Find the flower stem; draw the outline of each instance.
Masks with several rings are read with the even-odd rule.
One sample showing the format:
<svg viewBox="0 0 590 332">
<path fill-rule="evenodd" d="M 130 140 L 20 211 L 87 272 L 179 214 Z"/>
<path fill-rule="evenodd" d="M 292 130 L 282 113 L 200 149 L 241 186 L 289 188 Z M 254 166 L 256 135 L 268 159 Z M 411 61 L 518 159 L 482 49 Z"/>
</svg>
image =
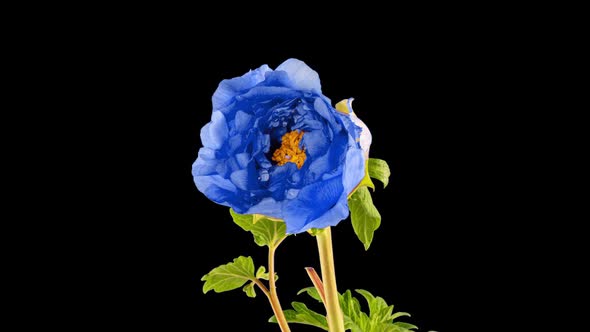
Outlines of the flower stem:
<svg viewBox="0 0 590 332">
<path fill-rule="evenodd" d="M 282 332 L 291 332 L 279 301 L 276 289 L 275 274 L 275 270 L 274 261 L 275 251 L 278 246 L 280 242 L 273 246 L 269 246 L 268 264 L 269 272 L 269 300 L 274 313 L 278 323 Z"/>
<path fill-rule="evenodd" d="M 339 304 L 338 294 L 336 282 L 335 273 L 331 235 L 331 231 L 330 227 L 326 227 L 316 235 L 320 259 L 321 271 L 326 300 L 324 304 L 326 308 L 329 332 L 344 332 L 344 321 L 342 311 Z"/>
</svg>

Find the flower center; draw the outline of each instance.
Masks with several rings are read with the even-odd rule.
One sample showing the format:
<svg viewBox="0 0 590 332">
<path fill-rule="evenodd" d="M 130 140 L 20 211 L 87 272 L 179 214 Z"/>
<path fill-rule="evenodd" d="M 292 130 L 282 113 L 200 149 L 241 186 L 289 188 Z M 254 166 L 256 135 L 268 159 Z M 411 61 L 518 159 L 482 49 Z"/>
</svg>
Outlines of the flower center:
<svg viewBox="0 0 590 332">
<path fill-rule="evenodd" d="M 301 140 L 304 133 L 303 131 L 294 130 L 283 135 L 281 139 L 281 146 L 274 151 L 272 158 L 273 161 L 277 162 L 278 165 L 281 166 L 288 162 L 295 163 L 299 169 L 302 167 L 306 159 L 305 148 L 301 149 L 299 146 Z"/>
</svg>

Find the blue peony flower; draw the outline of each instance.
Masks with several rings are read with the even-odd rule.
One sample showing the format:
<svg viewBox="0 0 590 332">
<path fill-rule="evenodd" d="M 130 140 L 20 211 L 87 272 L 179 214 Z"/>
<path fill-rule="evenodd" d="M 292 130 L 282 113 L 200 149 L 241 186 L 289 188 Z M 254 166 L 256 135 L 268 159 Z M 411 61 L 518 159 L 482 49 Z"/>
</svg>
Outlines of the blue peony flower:
<svg viewBox="0 0 590 332">
<path fill-rule="evenodd" d="M 284 220 L 287 226 L 287 233 L 300 233 L 312 228 L 322 228 L 335 225 L 348 216 L 347 198 L 364 177 L 370 134 L 364 125 L 352 112 L 349 102 L 339 103 L 338 111 L 331 105 L 331 101 L 323 95 L 318 74 L 303 62 L 295 59 L 288 59 L 274 71 L 265 65 L 240 77 L 222 81 L 212 97 L 213 109 L 211 121 L 201 129 L 202 146 L 192 169 L 195 184 L 199 190 L 214 202 L 231 207 L 239 214 L 259 214 Z"/>
</svg>

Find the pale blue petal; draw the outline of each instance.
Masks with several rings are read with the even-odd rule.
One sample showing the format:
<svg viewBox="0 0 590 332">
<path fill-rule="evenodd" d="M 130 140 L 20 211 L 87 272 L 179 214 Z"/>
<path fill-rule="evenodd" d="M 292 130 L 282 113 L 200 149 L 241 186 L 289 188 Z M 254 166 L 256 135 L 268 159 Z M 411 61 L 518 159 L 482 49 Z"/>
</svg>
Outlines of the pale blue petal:
<svg viewBox="0 0 590 332">
<path fill-rule="evenodd" d="M 301 143 L 305 147 L 306 153 L 309 156 L 313 158 L 318 156 L 324 154 L 328 148 L 330 144 L 326 136 L 323 131 L 319 130 L 315 130 L 310 132 L 305 132 L 302 138 Z"/>
<path fill-rule="evenodd" d="M 252 70 L 240 77 L 235 77 L 237 78 L 223 80 L 219 85 L 212 98 L 213 108 L 216 110 L 225 107 L 232 102 L 235 97 L 258 84 L 264 80 L 266 72 L 272 71 L 266 64 L 256 69 Z"/>
<path fill-rule="evenodd" d="M 330 157 L 326 154 L 319 157 L 310 160 L 306 160 L 306 163 L 310 163 L 308 170 L 305 175 L 306 182 L 314 181 L 321 178 L 322 174 L 333 168 L 330 164 Z"/>
<path fill-rule="evenodd" d="M 217 167 L 218 161 L 214 159 L 207 159 L 206 157 L 202 157 L 202 155 L 206 155 L 206 153 L 202 154 L 201 151 L 207 148 L 202 148 L 199 152 L 199 157 L 195 161 L 192 166 L 192 172 L 193 176 L 197 176 L 210 175 L 216 173 L 216 169 Z"/>
<path fill-rule="evenodd" d="M 311 91 L 320 94 L 321 92 L 321 86 L 318 73 L 301 61 L 296 59 L 288 59 L 275 69 L 278 71 L 284 71 L 289 75 L 290 87 L 303 91 Z"/>
<path fill-rule="evenodd" d="M 252 119 L 252 115 L 240 110 L 236 112 L 235 119 L 235 127 L 238 132 L 243 132 L 250 127 L 250 123 Z"/>
<path fill-rule="evenodd" d="M 240 101 L 245 99 L 249 99 L 257 97 L 268 96 L 274 97 L 279 96 L 286 98 L 293 98 L 297 97 L 301 95 L 301 93 L 297 91 L 290 88 L 285 87 L 269 86 L 256 86 L 248 91 L 248 92 L 241 95 L 236 98 L 236 100 Z M 265 84 L 268 82 L 264 82 Z"/>
<path fill-rule="evenodd" d="M 251 159 L 251 158 L 250 154 L 246 153 L 240 153 L 235 156 L 238 163 L 241 168 L 245 168 L 248 164 Z"/>
<path fill-rule="evenodd" d="M 194 181 L 199 191 L 200 191 L 211 200 L 219 204 L 227 205 L 228 200 L 234 195 L 237 194 L 237 188 L 230 180 L 226 179 L 219 175 L 215 174 L 216 175 L 204 176 L 194 176 Z"/>
<path fill-rule="evenodd" d="M 284 201 L 278 202 L 271 197 L 268 197 L 261 200 L 258 204 L 253 206 L 244 213 L 249 214 L 260 214 L 271 217 L 281 219 L 283 218 L 283 211 Z"/>
<path fill-rule="evenodd" d="M 365 173 L 365 160 L 363 152 L 361 149 L 355 147 L 351 147 L 348 151 L 346 155 L 346 159 L 344 167 L 343 177 L 344 191 L 348 194 L 359 184 L 364 177 Z"/>
<path fill-rule="evenodd" d="M 208 148 L 204 147 L 200 149 L 199 148 L 198 157 L 199 158 L 207 160 L 215 160 L 216 158 L 216 154 L 215 150 Z"/>
<path fill-rule="evenodd" d="M 248 170 L 244 169 L 243 169 L 232 172 L 230 176 L 231 182 L 237 187 L 242 190 L 246 190 L 250 189 L 249 186 L 249 174 Z"/>
<path fill-rule="evenodd" d="M 321 98 L 315 98 L 314 103 L 314 108 L 316 112 L 325 119 L 332 124 L 335 125 L 336 123 L 334 116 L 334 113 L 328 106 Z M 339 127 L 339 125 L 336 126 Z"/>
<path fill-rule="evenodd" d="M 201 130 L 200 134 L 202 143 L 204 147 L 210 148 L 216 150 L 220 149 L 223 146 L 224 142 L 228 137 L 228 128 L 224 114 L 218 111 L 214 111 L 211 118 L 211 122 L 207 123 Z"/>
</svg>

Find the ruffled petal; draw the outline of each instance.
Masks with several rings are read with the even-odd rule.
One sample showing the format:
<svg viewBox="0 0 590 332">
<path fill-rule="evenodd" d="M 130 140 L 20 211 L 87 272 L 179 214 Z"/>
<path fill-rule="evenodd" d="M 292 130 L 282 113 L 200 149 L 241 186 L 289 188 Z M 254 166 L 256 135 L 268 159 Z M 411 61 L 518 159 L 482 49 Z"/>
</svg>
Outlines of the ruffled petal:
<svg viewBox="0 0 590 332">
<path fill-rule="evenodd" d="M 253 117 L 252 115 L 240 110 L 236 112 L 235 119 L 235 127 L 236 131 L 240 132 L 244 132 L 245 131 L 250 127 L 252 118 Z"/>
<path fill-rule="evenodd" d="M 265 79 L 265 73 L 272 71 L 266 64 L 256 69 L 252 70 L 240 77 L 223 80 L 219 85 L 212 98 L 213 108 L 215 111 L 228 106 L 236 96 L 257 85 Z"/>
<path fill-rule="evenodd" d="M 328 148 L 330 144 L 326 136 L 323 131 L 319 130 L 314 130 L 310 132 L 305 132 L 302 138 L 301 143 L 305 148 L 306 152 L 309 156 L 313 158 L 321 155 L 325 153 Z"/>
<path fill-rule="evenodd" d="M 226 120 L 224 114 L 218 111 L 213 111 L 211 121 L 202 128 L 200 133 L 201 139 L 203 146 L 209 148 L 217 150 L 221 148 L 228 137 L 228 128 Z"/>
<path fill-rule="evenodd" d="M 235 185 L 229 180 L 224 178 L 217 174 L 206 176 L 194 176 L 194 181 L 199 191 L 200 191 L 211 200 L 219 204 L 230 206 L 228 202 L 232 201 L 237 193 L 237 189 Z"/>
<path fill-rule="evenodd" d="M 278 71 L 282 71 L 286 72 L 289 78 L 290 87 L 297 90 L 314 92 L 321 95 L 321 85 L 318 73 L 301 61 L 296 59 L 288 59 L 275 69 Z"/>
</svg>

